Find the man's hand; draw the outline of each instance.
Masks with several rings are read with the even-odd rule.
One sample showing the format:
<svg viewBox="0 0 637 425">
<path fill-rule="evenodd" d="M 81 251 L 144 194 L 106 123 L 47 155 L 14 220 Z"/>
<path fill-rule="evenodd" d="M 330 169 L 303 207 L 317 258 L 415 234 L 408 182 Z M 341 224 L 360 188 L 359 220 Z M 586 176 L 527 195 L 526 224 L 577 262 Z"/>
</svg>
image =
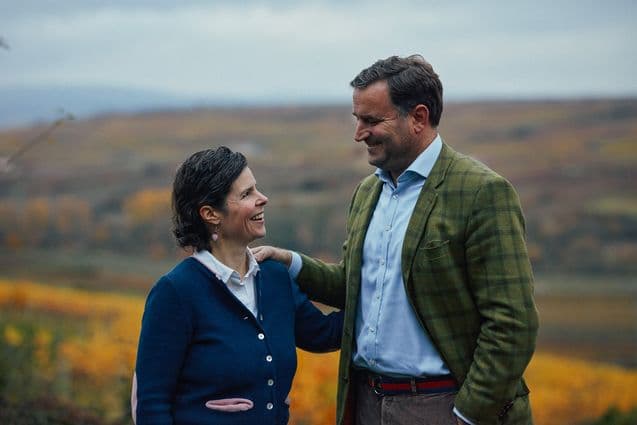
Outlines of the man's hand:
<svg viewBox="0 0 637 425">
<path fill-rule="evenodd" d="M 265 245 L 252 248 L 250 249 L 258 262 L 261 262 L 267 259 L 272 259 L 282 263 L 289 267 L 292 261 L 292 254 L 290 251 L 280 248 Z"/>
<path fill-rule="evenodd" d="M 456 419 L 457 425 L 470 425 L 467 422 L 463 421 L 460 417 L 456 416 Z"/>
</svg>

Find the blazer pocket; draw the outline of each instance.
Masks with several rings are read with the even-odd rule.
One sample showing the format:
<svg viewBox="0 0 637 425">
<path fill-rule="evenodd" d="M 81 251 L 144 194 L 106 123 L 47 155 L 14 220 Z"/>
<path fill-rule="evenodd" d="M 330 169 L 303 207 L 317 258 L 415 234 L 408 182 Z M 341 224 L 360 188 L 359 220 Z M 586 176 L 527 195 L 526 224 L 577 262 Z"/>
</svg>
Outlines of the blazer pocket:
<svg viewBox="0 0 637 425">
<path fill-rule="evenodd" d="M 449 252 L 447 248 L 451 240 L 427 240 L 424 245 L 419 248 L 419 252 L 427 258 L 427 259 L 432 260 L 440 258 L 446 256 Z"/>
</svg>

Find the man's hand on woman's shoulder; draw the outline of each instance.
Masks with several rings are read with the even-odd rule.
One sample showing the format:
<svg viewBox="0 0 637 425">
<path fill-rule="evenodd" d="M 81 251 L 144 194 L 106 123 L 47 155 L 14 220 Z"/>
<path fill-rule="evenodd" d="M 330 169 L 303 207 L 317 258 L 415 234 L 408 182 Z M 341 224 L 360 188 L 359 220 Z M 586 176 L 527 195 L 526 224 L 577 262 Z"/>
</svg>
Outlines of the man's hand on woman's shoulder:
<svg viewBox="0 0 637 425">
<path fill-rule="evenodd" d="M 250 248 L 257 261 L 260 262 L 270 259 L 280 262 L 284 264 L 288 267 L 291 265 L 292 259 L 292 254 L 290 251 L 280 248 L 266 245 Z"/>
</svg>

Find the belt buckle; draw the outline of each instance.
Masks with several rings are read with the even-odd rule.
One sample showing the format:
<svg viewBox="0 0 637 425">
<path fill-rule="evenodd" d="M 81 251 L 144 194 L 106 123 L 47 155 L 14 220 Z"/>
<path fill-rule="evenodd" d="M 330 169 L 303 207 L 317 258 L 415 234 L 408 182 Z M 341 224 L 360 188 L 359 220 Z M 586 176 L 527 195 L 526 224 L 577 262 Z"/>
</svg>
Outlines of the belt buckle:
<svg viewBox="0 0 637 425">
<path fill-rule="evenodd" d="M 382 389 L 382 377 L 377 375 L 372 378 L 372 387 L 373 391 L 376 395 L 380 397 L 384 396 L 384 393 Z"/>
</svg>

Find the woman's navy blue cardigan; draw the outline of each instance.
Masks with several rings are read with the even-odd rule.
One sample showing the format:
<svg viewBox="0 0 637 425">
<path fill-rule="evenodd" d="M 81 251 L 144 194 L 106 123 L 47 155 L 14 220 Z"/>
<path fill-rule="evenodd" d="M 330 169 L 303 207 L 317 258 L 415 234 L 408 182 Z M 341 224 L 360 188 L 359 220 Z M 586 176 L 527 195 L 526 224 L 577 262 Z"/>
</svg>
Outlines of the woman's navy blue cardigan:
<svg viewBox="0 0 637 425">
<path fill-rule="evenodd" d="M 296 346 L 305 350 L 321 352 L 337 349 L 340 345 L 343 314 L 335 313 L 325 316 L 314 306 L 291 279 L 285 266 L 272 260 L 261 263 L 256 282 L 258 318 L 253 315 L 210 270 L 193 258 L 187 258 L 157 282 L 148 295 L 143 317 L 136 364 L 137 384 L 137 425 L 218 425 L 227 424 L 272 425 L 287 424 L 290 407 L 285 403 L 296 368 Z M 252 400 L 255 405 L 249 411 L 225 412 L 205 408 L 205 401 L 237 397 Z"/>
</svg>

